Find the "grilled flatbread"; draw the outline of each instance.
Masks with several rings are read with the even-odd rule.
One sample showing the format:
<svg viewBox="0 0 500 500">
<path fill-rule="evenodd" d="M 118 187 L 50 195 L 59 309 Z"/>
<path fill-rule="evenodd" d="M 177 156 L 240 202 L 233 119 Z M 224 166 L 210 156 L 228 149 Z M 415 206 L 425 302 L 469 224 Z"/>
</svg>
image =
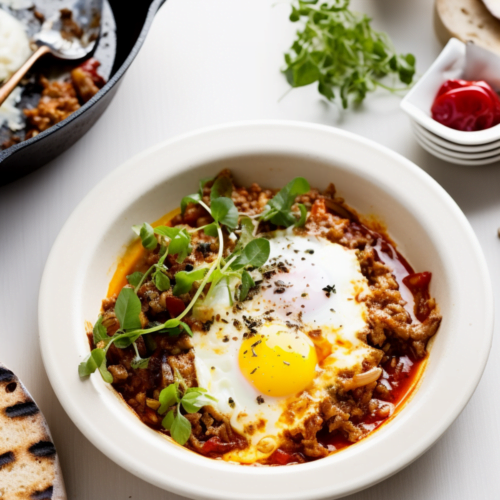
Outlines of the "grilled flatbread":
<svg viewBox="0 0 500 500">
<path fill-rule="evenodd" d="M 482 47 L 500 54 L 500 20 L 493 16 L 486 7 L 482 0 L 436 0 L 435 5 L 435 14 L 434 19 L 436 32 L 442 43 L 446 43 L 451 37 L 456 37 L 464 42 L 471 41 Z"/>
<path fill-rule="evenodd" d="M 49 430 L 45 420 L 37 405 L 15 374 L 0 363 L 0 500 L 66 500 L 66 495 L 59 463 Z"/>
</svg>

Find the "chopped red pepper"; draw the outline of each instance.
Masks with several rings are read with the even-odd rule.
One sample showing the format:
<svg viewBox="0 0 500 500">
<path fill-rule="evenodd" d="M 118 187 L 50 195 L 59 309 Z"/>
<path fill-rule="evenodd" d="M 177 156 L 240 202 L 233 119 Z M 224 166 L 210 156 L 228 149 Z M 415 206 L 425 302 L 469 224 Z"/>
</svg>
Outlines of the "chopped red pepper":
<svg viewBox="0 0 500 500">
<path fill-rule="evenodd" d="M 219 454 L 223 454 L 230 451 L 235 447 L 235 443 L 225 443 L 221 441 L 219 437 L 215 436 L 205 442 L 202 447 L 202 454 L 207 455 L 214 453 Z"/>
<path fill-rule="evenodd" d="M 272 465 L 286 465 L 290 463 L 299 462 L 295 454 L 291 454 L 282 450 L 278 448 L 272 454 L 267 461 Z"/>
<path fill-rule="evenodd" d="M 415 304 L 414 311 L 417 319 L 422 322 L 430 315 L 430 308 L 428 302 L 430 297 L 429 290 L 429 285 L 433 274 L 429 272 L 423 272 L 421 273 L 416 273 L 408 275 L 402 280 L 404 284 L 411 292 L 414 297 Z"/>
<path fill-rule="evenodd" d="M 82 63 L 79 67 L 81 69 L 85 72 L 90 75 L 94 83 L 98 88 L 102 88 L 106 83 L 103 77 L 97 73 L 97 68 L 102 64 L 94 58 L 90 58 Z"/>
<path fill-rule="evenodd" d="M 184 303 L 180 298 L 171 296 L 170 297 L 166 297 L 165 301 L 166 303 L 166 307 L 170 314 L 172 318 L 176 317 L 184 311 L 185 307 L 186 307 Z"/>
<path fill-rule="evenodd" d="M 444 125 L 457 130 L 468 131 L 475 131 L 487 129 L 500 123 L 500 98 L 487 82 L 482 81 L 448 80 L 439 89 L 431 109 L 433 119 Z"/>
</svg>

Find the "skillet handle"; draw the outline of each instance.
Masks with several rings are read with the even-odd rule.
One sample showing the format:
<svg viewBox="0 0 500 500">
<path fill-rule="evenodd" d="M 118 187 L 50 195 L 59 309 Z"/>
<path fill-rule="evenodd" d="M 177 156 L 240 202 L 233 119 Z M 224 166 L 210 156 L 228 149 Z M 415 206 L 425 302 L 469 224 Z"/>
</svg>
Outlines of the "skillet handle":
<svg viewBox="0 0 500 500">
<path fill-rule="evenodd" d="M 32 54 L 29 58 L 7 81 L 0 89 L 0 106 L 4 102 L 11 93 L 19 83 L 24 76 L 37 60 L 44 55 L 51 52 L 48 46 L 42 45 Z"/>
</svg>

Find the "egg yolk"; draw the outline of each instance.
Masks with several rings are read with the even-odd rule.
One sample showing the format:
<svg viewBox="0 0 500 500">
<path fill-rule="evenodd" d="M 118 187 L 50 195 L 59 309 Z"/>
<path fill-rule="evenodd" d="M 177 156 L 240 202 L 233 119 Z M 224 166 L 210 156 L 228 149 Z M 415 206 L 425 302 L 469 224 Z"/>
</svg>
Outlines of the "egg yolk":
<svg viewBox="0 0 500 500">
<path fill-rule="evenodd" d="M 254 387 L 264 395 L 279 397 L 297 394 L 307 388 L 314 379 L 317 362 L 316 352 L 313 343 L 303 332 L 288 330 L 284 325 L 264 325 L 257 334 L 243 340 L 239 353 L 239 364 L 241 372 Z"/>
</svg>

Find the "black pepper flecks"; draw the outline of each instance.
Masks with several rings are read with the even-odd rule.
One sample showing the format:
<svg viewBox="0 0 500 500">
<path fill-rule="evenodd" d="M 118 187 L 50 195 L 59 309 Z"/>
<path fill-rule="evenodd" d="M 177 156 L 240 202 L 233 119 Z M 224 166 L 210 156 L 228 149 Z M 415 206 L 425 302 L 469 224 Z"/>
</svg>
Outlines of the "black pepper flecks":
<svg viewBox="0 0 500 500">
<path fill-rule="evenodd" d="M 331 295 L 331 293 L 336 293 L 335 285 L 328 285 L 321 290 L 325 291 L 326 296 L 329 298 Z"/>
</svg>

